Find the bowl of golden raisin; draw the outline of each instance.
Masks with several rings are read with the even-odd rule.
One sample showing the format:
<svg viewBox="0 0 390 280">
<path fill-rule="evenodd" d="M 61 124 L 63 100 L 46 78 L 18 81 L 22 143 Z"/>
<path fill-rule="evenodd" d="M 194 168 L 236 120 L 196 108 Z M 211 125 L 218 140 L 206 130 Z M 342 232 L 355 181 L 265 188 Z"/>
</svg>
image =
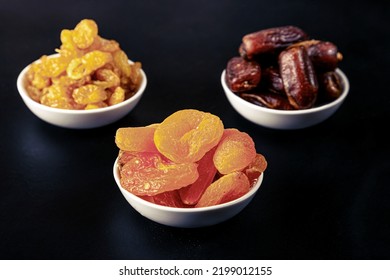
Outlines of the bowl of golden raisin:
<svg viewBox="0 0 390 280">
<path fill-rule="evenodd" d="M 265 29 L 247 34 L 242 37 L 242 42 L 238 49 L 238 55 L 228 60 L 226 67 L 221 76 L 221 83 L 227 98 L 235 110 L 249 121 L 262 126 L 275 129 L 300 129 L 312 126 L 324 121 L 337 111 L 346 98 L 349 92 L 349 82 L 344 72 L 339 69 L 339 65 L 343 57 L 334 43 L 310 38 L 305 31 L 295 26 L 282 26 Z"/>
<path fill-rule="evenodd" d="M 140 127 L 122 127 L 116 131 L 115 142 L 119 151 L 113 167 L 113 176 L 121 193 L 130 205 L 143 216 L 158 223 L 174 227 L 190 228 L 210 226 L 226 221 L 236 215 L 248 205 L 256 194 L 262 183 L 267 164 L 265 157 L 255 149 L 255 145 L 251 137 L 246 133 L 234 128 L 225 128 L 219 117 L 210 113 L 192 109 L 182 109 L 166 117 L 162 122 Z"/>
<path fill-rule="evenodd" d="M 51 124 L 65 128 L 82 129 L 93 128 L 107 125 L 116 121 L 128 114 L 138 103 L 146 87 L 147 79 L 140 62 L 134 62 L 130 60 L 117 41 L 105 39 L 98 34 L 98 27 L 95 21 L 90 19 L 83 19 L 72 29 L 62 29 L 60 36 L 61 44 L 54 55 L 44 55 L 24 68 L 19 75 L 17 81 L 17 87 L 21 97 L 28 108 L 39 118 Z"/>
</svg>

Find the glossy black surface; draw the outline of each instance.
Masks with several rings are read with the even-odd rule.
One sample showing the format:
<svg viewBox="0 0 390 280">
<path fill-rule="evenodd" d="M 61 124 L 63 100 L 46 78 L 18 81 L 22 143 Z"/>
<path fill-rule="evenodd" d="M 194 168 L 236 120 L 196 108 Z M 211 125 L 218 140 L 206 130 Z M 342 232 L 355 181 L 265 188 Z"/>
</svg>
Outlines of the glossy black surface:
<svg viewBox="0 0 390 280">
<path fill-rule="evenodd" d="M 390 99 L 389 90 L 389 3 L 385 1 L 205 1 L 26 1 L 14 0 L 1 3 L 0 86 L 0 125 L 2 138 L 0 142 L 0 259 L 390 259 L 390 171 L 388 127 Z M 116 128 L 128 126 L 142 126 L 161 121 L 171 113 L 183 108 L 192 108 L 210 112 L 219 116 L 227 127 L 234 127 L 251 134 L 259 151 L 265 155 L 269 164 L 262 187 L 250 205 L 236 217 L 219 225 L 198 229 L 170 228 L 147 220 L 130 207 L 117 188 L 112 175 L 112 167 L 118 151 L 114 139 Z M 283 25 L 297 25 L 313 37 L 334 42 L 345 57 L 340 67 L 348 76 L 351 86 L 350 94 L 340 109 L 325 122 L 307 129 L 292 131 L 278 131 L 257 126 L 245 120 L 233 110 L 224 95 L 220 82 L 220 76 L 228 60 L 236 55 L 243 35 L 260 29 Z M 124 118 L 109 126 L 88 130 L 69 130 L 47 124 L 36 117 L 25 107 L 16 89 L 16 77 L 23 67 L 44 54 L 51 54 L 60 45 L 59 34 L 63 28 L 72 29 L 82 18 L 93 18 L 98 23 L 101 36 L 117 40 L 132 60 L 141 61 L 148 78 L 148 86 L 138 106 Z"/>
</svg>

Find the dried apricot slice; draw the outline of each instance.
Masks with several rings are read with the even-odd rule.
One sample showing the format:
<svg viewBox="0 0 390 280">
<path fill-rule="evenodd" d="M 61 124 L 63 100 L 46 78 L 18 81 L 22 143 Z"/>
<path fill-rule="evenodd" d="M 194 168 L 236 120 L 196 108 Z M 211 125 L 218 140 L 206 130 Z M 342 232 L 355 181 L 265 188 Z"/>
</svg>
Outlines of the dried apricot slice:
<svg viewBox="0 0 390 280">
<path fill-rule="evenodd" d="M 158 151 L 154 143 L 153 139 L 156 128 L 156 126 L 152 126 L 140 127 L 133 127 L 119 128 L 116 132 L 115 138 L 115 142 L 118 148 L 125 151 L 142 152 L 153 152 L 157 153 Z"/>
<path fill-rule="evenodd" d="M 246 175 L 242 172 L 233 172 L 228 174 L 221 177 L 210 185 L 195 206 L 196 207 L 203 207 L 215 205 L 220 204 L 231 201 L 240 197 L 248 192 L 250 188 L 250 183 Z"/>
<path fill-rule="evenodd" d="M 201 160 L 198 161 L 198 167 L 199 177 L 197 181 L 190 185 L 186 187 L 179 189 L 179 193 L 182 200 L 184 204 L 191 205 L 195 205 L 203 194 L 213 181 L 217 172 L 213 162 L 213 156 L 216 148 L 213 149 L 206 153 Z"/>
<path fill-rule="evenodd" d="M 172 190 L 174 191 L 169 191 L 158 194 L 153 196 L 149 196 L 153 201 L 153 203 L 160 205 L 171 207 L 182 208 L 187 208 L 188 206 L 184 204 L 181 200 L 178 190 Z"/>
<path fill-rule="evenodd" d="M 248 166 L 244 171 L 248 178 L 252 186 L 254 185 L 261 174 L 261 173 L 265 171 L 267 167 L 267 162 L 265 158 L 262 154 L 256 154 L 255 158 L 254 159 Z"/>
<path fill-rule="evenodd" d="M 213 158 L 216 167 L 218 171 L 222 174 L 227 174 L 236 171 L 241 171 L 251 163 L 256 156 L 256 152 L 255 145 L 251 137 L 247 133 L 238 131 L 237 129 L 225 129 L 224 133 L 220 142 L 219 143 Z"/>
<path fill-rule="evenodd" d="M 175 163 L 165 158 L 159 153 L 142 152 L 140 153 L 124 152 L 121 156 L 125 156 L 127 160 L 124 164 L 123 158 L 120 162 L 120 176 L 121 186 L 128 191 L 136 195 L 142 196 L 145 195 L 154 195 L 168 191 L 175 190 L 193 183 L 197 180 L 199 176 L 196 163 L 183 163 L 181 164 Z"/>
<path fill-rule="evenodd" d="M 185 109 L 176 112 L 167 117 L 159 126 L 156 130 L 154 136 L 154 141 L 158 150 L 166 157 L 175 162 L 182 163 L 195 162 L 199 160 L 211 149 L 218 144 L 222 136 L 224 128 L 222 121 L 215 115 L 192 109 Z"/>
</svg>

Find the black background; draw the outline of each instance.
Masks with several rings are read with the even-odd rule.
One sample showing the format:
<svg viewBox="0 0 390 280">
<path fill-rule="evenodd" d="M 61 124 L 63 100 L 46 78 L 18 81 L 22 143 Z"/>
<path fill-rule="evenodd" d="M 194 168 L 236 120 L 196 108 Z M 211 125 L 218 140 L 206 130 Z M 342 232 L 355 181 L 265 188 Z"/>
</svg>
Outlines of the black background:
<svg viewBox="0 0 390 280">
<path fill-rule="evenodd" d="M 389 138 L 385 134 L 389 127 L 389 48 L 389 1 L 308 1 L 302 0 L 244 1 L 150 1 L 2 1 L 0 8 L 0 103 L 0 126 L 1 130 L 0 155 L 0 259 L 390 259 L 390 233 Z M 148 220 L 133 210 L 120 193 L 113 179 L 112 167 L 118 151 L 114 139 L 116 128 L 130 126 L 142 126 L 161 121 L 170 114 L 186 107 L 210 112 L 219 116 L 227 127 L 235 127 L 252 135 L 259 153 L 265 154 L 269 164 L 262 187 L 250 205 L 237 216 L 219 225 L 197 229 L 184 229 L 167 227 Z M 339 110 L 325 122 L 310 128 L 292 131 L 273 130 L 252 124 L 236 113 L 225 98 L 220 82 L 220 76 L 229 58 L 236 55 L 242 36 L 261 29 L 285 25 L 297 25 L 314 38 L 335 42 L 345 57 L 340 67 L 347 75 L 351 85 L 350 94 Z M 62 28 L 72 29 L 82 18 L 92 18 L 98 23 L 101 37 L 117 40 L 130 59 L 141 62 L 149 80 L 145 94 L 136 108 L 119 122 L 100 128 L 87 130 L 73 130 L 56 127 L 39 120 L 25 106 L 16 89 L 16 78 L 23 67 L 60 46 L 59 35 Z"/>
</svg>

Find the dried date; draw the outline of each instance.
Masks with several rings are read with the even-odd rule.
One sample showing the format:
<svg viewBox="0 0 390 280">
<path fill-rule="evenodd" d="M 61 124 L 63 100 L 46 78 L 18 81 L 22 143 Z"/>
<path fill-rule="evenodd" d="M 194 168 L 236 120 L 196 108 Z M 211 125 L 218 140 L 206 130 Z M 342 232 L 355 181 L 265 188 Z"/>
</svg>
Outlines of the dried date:
<svg viewBox="0 0 390 280">
<path fill-rule="evenodd" d="M 245 35 L 242 39 L 242 43 L 239 49 L 240 55 L 248 59 L 253 59 L 257 55 L 266 53 L 273 52 L 279 49 L 284 48 L 294 43 L 308 39 L 307 34 L 301 29 L 297 27 L 293 26 L 281 26 L 283 27 L 278 27 L 261 30 L 256 32 Z"/>
<path fill-rule="evenodd" d="M 269 66 L 271 67 L 268 67 L 262 71 L 262 81 L 266 89 L 274 93 L 283 94 L 285 94 L 284 88 L 283 81 L 280 74 L 279 69 L 273 66 Z"/>
<path fill-rule="evenodd" d="M 297 109 L 306 109 L 312 107 L 317 99 L 318 89 L 318 84 L 316 74 L 312 63 L 305 48 L 302 46 L 297 46 L 297 47 L 286 49 L 279 56 L 279 64 L 280 74 L 282 78 L 285 91 L 289 101 L 292 106 Z"/>
<path fill-rule="evenodd" d="M 228 62 L 226 70 L 226 82 L 230 89 L 234 92 L 242 92 L 251 90 L 257 87 L 260 81 L 261 77 L 261 70 L 260 66 L 257 62 L 253 61 L 248 61 L 240 57 L 232 57 Z"/>
<path fill-rule="evenodd" d="M 294 108 L 289 102 L 287 98 L 286 97 L 279 94 L 271 93 L 241 93 L 239 96 L 245 100 L 256 105 L 272 109 L 287 110 L 293 110 Z"/>
<path fill-rule="evenodd" d="M 321 94 L 324 100 L 327 101 L 331 101 L 337 99 L 341 94 L 343 90 L 343 87 L 341 79 L 339 75 L 334 71 L 328 71 L 330 72 L 326 72 L 319 75 L 319 81 L 318 79 L 320 90 L 321 88 Z"/>
<path fill-rule="evenodd" d="M 331 71 L 336 69 L 339 63 L 342 59 L 342 54 L 338 50 L 337 46 L 331 42 L 315 40 L 308 40 L 291 45 L 290 47 L 302 46 L 306 49 L 311 60 L 315 68 L 321 71 Z"/>
</svg>

